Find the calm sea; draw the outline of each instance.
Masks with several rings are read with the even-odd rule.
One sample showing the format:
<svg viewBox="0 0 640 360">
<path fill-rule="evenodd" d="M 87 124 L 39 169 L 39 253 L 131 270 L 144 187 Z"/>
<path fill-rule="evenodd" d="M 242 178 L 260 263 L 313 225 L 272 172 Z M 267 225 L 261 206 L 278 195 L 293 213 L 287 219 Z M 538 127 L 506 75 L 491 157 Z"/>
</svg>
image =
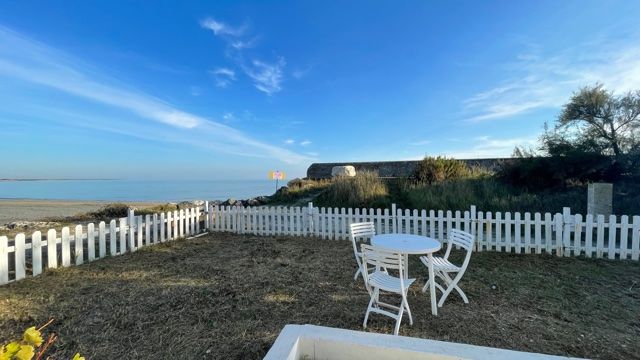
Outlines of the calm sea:
<svg viewBox="0 0 640 360">
<path fill-rule="evenodd" d="M 188 200 L 225 200 L 229 198 L 245 199 L 263 195 L 272 195 L 275 190 L 275 184 L 270 180 L 151 180 L 42 180 L 40 181 L 0 181 L 0 198 L 21 199 L 83 200 L 130 201 L 163 201 L 174 202 Z"/>
</svg>

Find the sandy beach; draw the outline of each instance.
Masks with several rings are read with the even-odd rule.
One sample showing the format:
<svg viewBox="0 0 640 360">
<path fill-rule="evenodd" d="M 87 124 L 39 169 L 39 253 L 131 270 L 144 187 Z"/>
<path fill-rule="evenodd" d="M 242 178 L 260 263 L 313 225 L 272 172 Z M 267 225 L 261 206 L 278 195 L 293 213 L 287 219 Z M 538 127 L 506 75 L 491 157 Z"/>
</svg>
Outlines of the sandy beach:
<svg viewBox="0 0 640 360">
<path fill-rule="evenodd" d="M 0 226 L 9 222 L 16 221 L 34 221 L 49 217 L 64 217 L 96 210 L 113 201 L 84 201 L 62 200 L 42 200 L 20 199 L 0 199 Z M 158 202 L 126 202 L 130 205 L 140 207 L 151 206 L 159 204 Z"/>
</svg>

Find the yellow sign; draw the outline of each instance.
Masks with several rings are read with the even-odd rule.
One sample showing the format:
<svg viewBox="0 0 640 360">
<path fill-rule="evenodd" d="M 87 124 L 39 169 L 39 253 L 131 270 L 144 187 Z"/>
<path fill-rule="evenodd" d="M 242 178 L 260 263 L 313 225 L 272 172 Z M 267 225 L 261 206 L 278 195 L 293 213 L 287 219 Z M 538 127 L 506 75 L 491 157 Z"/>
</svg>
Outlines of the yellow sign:
<svg viewBox="0 0 640 360">
<path fill-rule="evenodd" d="M 270 171 L 269 174 L 269 179 L 276 180 L 284 180 L 286 176 L 285 172 L 281 171 Z"/>
</svg>

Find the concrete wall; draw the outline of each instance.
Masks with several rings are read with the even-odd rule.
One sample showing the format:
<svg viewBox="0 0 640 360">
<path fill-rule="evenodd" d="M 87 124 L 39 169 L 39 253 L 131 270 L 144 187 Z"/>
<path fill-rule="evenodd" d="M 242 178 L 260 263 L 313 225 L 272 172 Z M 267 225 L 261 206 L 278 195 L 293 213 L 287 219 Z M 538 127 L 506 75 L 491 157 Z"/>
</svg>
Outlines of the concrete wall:
<svg viewBox="0 0 640 360">
<path fill-rule="evenodd" d="M 337 359 L 372 360 L 394 360 L 398 359 L 417 360 L 460 360 L 464 359 L 521 360 L 561 360 L 578 359 L 573 358 L 479 346 L 465 344 L 399 336 L 310 325 L 289 325 L 285 326 L 263 360 Z"/>
<path fill-rule="evenodd" d="M 307 169 L 307 178 L 314 179 L 322 179 L 331 178 L 331 169 L 335 166 L 342 166 L 351 165 L 355 167 L 356 173 L 364 171 L 370 171 L 377 172 L 380 177 L 407 177 L 411 175 L 416 167 L 420 160 L 414 161 L 396 161 L 374 162 L 355 162 L 333 163 L 314 163 Z M 499 168 L 500 164 L 506 161 L 511 161 L 511 158 L 490 158 L 486 159 L 460 159 L 471 167 L 477 167 L 484 168 L 491 171 L 495 171 Z"/>
</svg>

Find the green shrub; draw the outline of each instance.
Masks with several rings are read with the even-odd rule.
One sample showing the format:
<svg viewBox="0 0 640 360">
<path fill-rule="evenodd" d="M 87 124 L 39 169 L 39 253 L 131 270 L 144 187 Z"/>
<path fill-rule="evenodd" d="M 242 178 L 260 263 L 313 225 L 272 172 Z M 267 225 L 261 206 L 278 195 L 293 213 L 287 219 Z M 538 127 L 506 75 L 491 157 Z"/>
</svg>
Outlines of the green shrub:
<svg viewBox="0 0 640 360">
<path fill-rule="evenodd" d="M 373 172 L 360 172 L 354 177 L 339 177 L 335 178 L 323 193 L 317 198 L 316 202 L 319 206 L 340 207 L 385 207 L 389 205 L 389 191 L 387 186 L 383 180 L 379 178 L 377 174 Z"/>
<path fill-rule="evenodd" d="M 296 178 L 288 182 L 287 187 L 280 190 L 268 198 L 268 205 L 289 204 L 291 205 L 296 204 L 302 205 L 304 202 L 309 200 L 329 186 L 331 180 L 320 180 L 300 179 Z"/>
<path fill-rule="evenodd" d="M 128 214 L 129 205 L 122 203 L 112 203 L 106 205 L 97 211 L 91 212 L 88 215 L 93 218 L 99 220 L 108 220 L 117 218 L 126 217 Z"/>
<path fill-rule="evenodd" d="M 167 203 L 167 204 L 156 205 L 151 207 L 142 208 L 135 211 L 136 216 L 137 215 L 145 215 L 149 214 L 150 215 L 158 213 L 164 213 L 177 210 L 178 206 L 175 204 L 171 204 Z"/>
<path fill-rule="evenodd" d="M 411 177 L 415 182 L 420 183 L 432 184 L 447 181 L 469 177 L 471 172 L 464 162 L 458 160 L 441 157 L 425 157 L 417 166 Z"/>
</svg>

